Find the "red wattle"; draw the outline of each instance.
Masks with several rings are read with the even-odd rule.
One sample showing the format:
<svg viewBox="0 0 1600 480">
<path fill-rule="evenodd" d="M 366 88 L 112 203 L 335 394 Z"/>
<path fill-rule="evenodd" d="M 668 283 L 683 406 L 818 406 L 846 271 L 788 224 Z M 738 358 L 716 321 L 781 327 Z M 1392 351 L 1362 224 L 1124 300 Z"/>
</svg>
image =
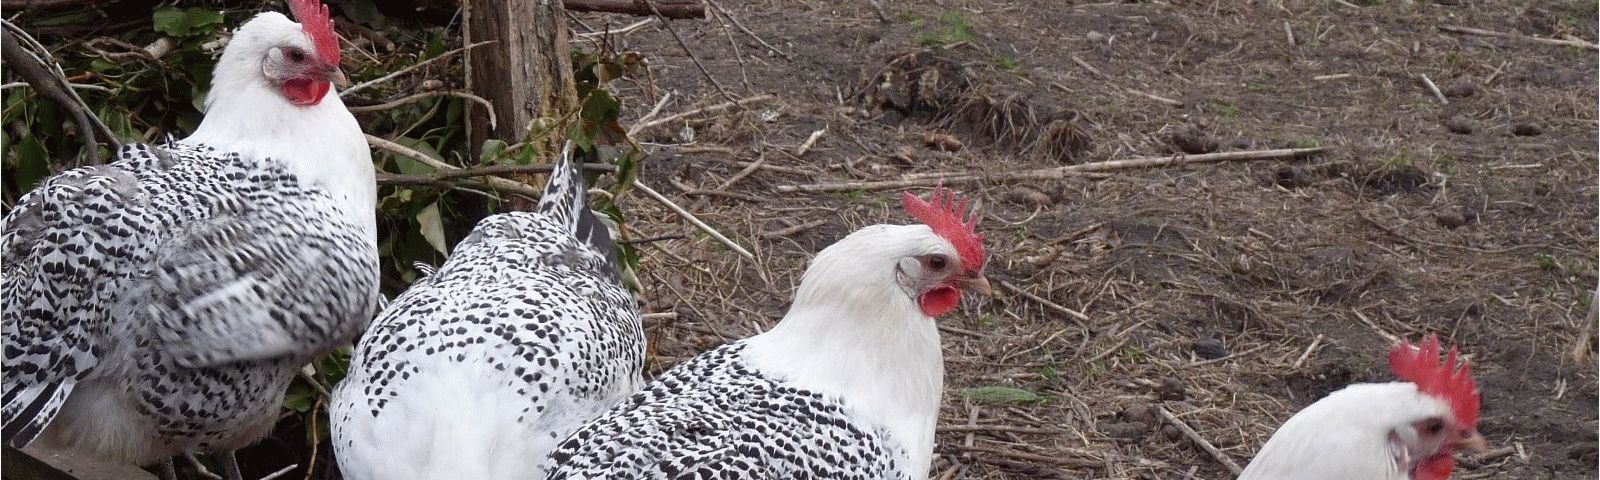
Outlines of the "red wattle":
<svg viewBox="0 0 1600 480">
<path fill-rule="evenodd" d="M 282 88 L 284 94 L 292 104 L 302 106 L 316 105 L 331 90 L 331 83 L 327 81 L 305 78 L 296 78 L 284 82 Z"/>
<path fill-rule="evenodd" d="M 960 304 L 960 291 L 953 287 L 941 285 L 924 293 L 918 300 L 921 311 L 929 317 L 939 317 L 952 311 Z"/>
<path fill-rule="evenodd" d="M 1427 459 L 1416 467 L 1413 474 L 1414 480 L 1448 480 L 1453 471 L 1455 460 L 1454 456 L 1452 452 L 1443 452 Z"/>
</svg>

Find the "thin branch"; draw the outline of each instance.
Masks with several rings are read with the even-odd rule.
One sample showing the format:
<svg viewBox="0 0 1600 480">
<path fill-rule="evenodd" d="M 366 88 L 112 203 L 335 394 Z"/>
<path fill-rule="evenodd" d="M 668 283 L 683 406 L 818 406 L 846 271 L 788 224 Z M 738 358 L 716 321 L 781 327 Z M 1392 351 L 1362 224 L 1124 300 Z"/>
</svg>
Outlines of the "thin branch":
<svg viewBox="0 0 1600 480">
<path fill-rule="evenodd" d="M 8 10 L 17 9 L 40 8 L 50 8 L 66 6 L 73 6 L 90 3 L 94 3 L 94 0 L 6 0 L 0 3 L 0 8 Z"/>
<path fill-rule="evenodd" d="M 614 243 L 621 245 L 639 245 L 652 243 L 661 241 L 686 239 L 686 235 L 676 234 L 663 235 L 637 239 L 627 239 L 619 240 Z M 672 318 L 676 318 L 676 313 L 669 312 Z M 647 319 L 651 315 L 662 315 L 660 314 L 646 314 Z"/>
<path fill-rule="evenodd" d="M 370 146 L 395 154 L 407 157 L 428 165 L 438 170 L 445 171 L 461 170 L 461 167 L 454 166 L 416 150 L 391 141 L 368 134 L 365 136 Z M 541 192 L 524 183 L 493 176 L 485 176 L 485 181 L 493 188 L 523 195 L 533 198 L 538 198 Z"/>
<path fill-rule="evenodd" d="M 72 116 L 84 143 L 80 153 L 83 161 L 92 164 L 98 164 L 100 159 L 96 151 L 96 145 L 105 145 L 114 150 L 120 149 L 120 141 L 94 113 L 70 85 L 60 67 L 54 63 L 47 50 L 41 50 L 44 58 L 23 47 L 19 40 L 25 40 L 31 45 L 39 45 L 25 31 L 8 21 L 3 21 L 3 26 L 0 30 L 0 55 L 10 67 L 40 94 L 56 103 Z"/>
<path fill-rule="evenodd" d="M 1249 355 L 1264 349 L 1269 345 L 1261 345 L 1254 348 L 1244 351 L 1216 358 L 1198 361 L 1188 364 L 1189 367 L 1196 367 L 1219 363 Z"/>
<path fill-rule="evenodd" d="M 1001 281 L 1000 285 L 1004 288 L 1059 312 L 1066 314 L 1080 321 L 1080 325 L 1088 326 L 1091 321 L 1090 317 L 1079 311 L 1063 306 L 1044 298 L 1029 292 L 1007 281 Z"/>
<path fill-rule="evenodd" d="M 660 3 L 659 8 L 653 5 L 643 8 L 634 0 L 563 0 L 563 8 L 572 11 L 629 14 L 639 16 L 646 16 L 654 14 L 667 18 L 680 19 L 705 18 L 706 14 L 704 5 L 696 1 L 664 1 L 658 0 L 650 3 Z"/>
<path fill-rule="evenodd" d="M 725 17 L 732 21 L 736 27 L 754 39 L 759 43 L 771 51 L 781 56 L 786 60 L 793 61 L 793 56 L 780 50 L 763 39 L 748 28 L 727 10 L 714 0 L 705 0 L 709 4 Z"/>
<path fill-rule="evenodd" d="M 1222 452 L 1183 421 L 1175 416 L 1163 406 L 1156 405 L 1157 412 L 1163 419 L 1177 428 L 1194 443 L 1220 463 L 1236 477 L 1241 474 L 1243 469 L 1231 458 Z"/>
<path fill-rule="evenodd" d="M 1448 105 L 1449 101 L 1432 80 L 1425 74 L 1420 74 L 1419 77 L 1422 82 L 1432 95 L 1439 101 L 1441 105 Z"/>
<path fill-rule="evenodd" d="M 1162 103 L 1175 106 L 1183 106 L 1184 102 L 1138 90 L 1133 88 L 1121 85 L 1106 74 L 1075 55 L 1069 55 L 1069 59 L 1076 64 L 1115 87 L 1120 88 L 1130 93 L 1150 99 Z M 1064 86 L 1052 83 L 1051 85 L 1063 90 L 1067 90 Z"/>
<path fill-rule="evenodd" d="M 610 29 L 608 25 L 607 30 L 576 34 L 579 38 L 592 39 L 613 35 L 625 35 L 642 28 L 659 20 L 653 16 L 618 29 Z"/>
<path fill-rule="evenodd" d="M 468 92 L 451 90 L 433 91 L 419 93 L 388 102 L 372 105 L 350 106 L 346 109 L 354 113 L 361 113 L 385 110 L 433 97 L 446 96 L 461 98 L 475 102 L 483 106 L 488 113 L 490 128 L 494 128 L 497 121 L 492 103 L 481 97 Z"/>
<path fill-rule="evenodd" d="M 493 165 L 459 169 L 437 170 L 431 175 L 412 175 L 380 173 L 377 180 L 378 185 L 421 185 L 452 186 L 460 180 L 469 180 L 473 183 L 483 184 L 487 182 L 477 177 L 483 177 L 507 174 L 550 173 L 554 165 L 542 164 L 540 165 Z M 584 163 L 584 171 L 599 172 L 613 172 L 617 169 L 614 165 L 601 163 Z"/>
<path fill-rule="evenodd" d="M 635 138 L 638 132 L 647 126 L 649 121 L 656 116 L 671 98 L 674 95 L 669 91 L 659 99 L 650 111 L 636 121 L 633 126 L 628 130 L 627 135 L 630 138 Z"/>
<path fill-rule="evenodd" d="M 1571 40 L 1535 37 L 1518 34 L 1507 33 L 1453 25 L 1442 25 L 1437 28 L 1443 31 L 1461 34 L 1484 36 L 1519 40 L 1537 43 L 1576 47 L 1591 50 L 1600 50 L 1600 46 L 1595 43 L 1581 40 Z"/>
<path fill-rule="evenodd" d="M 1248 161 L 1293 158 L 1324 152 L 1328 147 L 1285 149 L 1229 152 L 1195 155 L 1179 155 L 1156 157 L 1141 157 L 1017 172 L 1004 172 L 996 174 L 965 172 L 947 172 L 922 174 L 899 180 L 858 182 L 838 182 L 803 185 L 781 185 L 774 188 L 779 192 L 825 192 L 898 188 L 984 181 L 994 181 L 1060 179 L 1072 176 L 1083 176 L 1091 178 L 1104 178 L 1103 172 L 1229 161 Z"/>
<path fill-rule="evenodd" d="M 753 254 L 702 221 L 697 217 L 661 194 L 636 179 L 633 183 L 634 187 L 646 195 L 674 212 L 697 228 L 711 236 L 718 241 L 751 261 L 756 260 Z"/>
<path fill-rule="evenodd" d="M 100 85 L 87 84 L 69 83 L 68 86 L 74 89 L 94 91 L 109 94 L 115 92 L 111 89 Z M 12 82 L 8 83 L 0 84 L 0 91 L 21 87 L 32 87 L 28 82 Z"/>
<path fill-rule="evenodd" d="M 804 231 L 809 230 L 826 224 L 830 221 L 826 219 L 819 219 L 772 231 L 763 232 L 760 234 L 763 238 L 770 239 L 785 238 Z"/>
<path fill-rule="evenodd" d="M 700 114 L 717 112 L 739 106 L 772 100 L 777 97 L 768 93 L 760 95 L 753 96 L 696 109 L 640 124 L 635 127 L 635 131 L 642 131 L 657 126 L 673 122 Z"/>
<path fill-rule="evenodd" d="M 1100 460 L 1084 459 L 1050 455 L 1042 455 L 1006 449 L 981 446 L 947 445 L 945 448 L 966 452 L 987 454 L 1038 463 L 1042 463 L 1073 468 L 1104 468 L 1104 462 Z"/>
<path fill-rule="evenodd" d="M 709 71 L 701 62 L 698 57 L 666 19 L 667 17 L 658 9 L 654 0 L 635 0 L 643 3 L 658 17 L 662 18 L 662 25 L 686 53 L 695 65 L 712 84 L 721 95 L 731 101 L 736 101 L 737 97 L 732 96 Z"/>
<path fill-rule="evenodd" d="M 281 478 L 300 466 L 297 464 L 292 464 L 261 478 L 260 480 L 273 480 Z"/>
<path fill-rule="evenodd" d="M 445 52 L 435 57 L 422 61 L 375 79 L 360 83 L 340 92 L 339 97 L 344 98 L 353 93 L 387 81 L 423 67 L 472 49 L 495 43 L 497 41 L 489 40 L 466 46 Z"/>
</svg>

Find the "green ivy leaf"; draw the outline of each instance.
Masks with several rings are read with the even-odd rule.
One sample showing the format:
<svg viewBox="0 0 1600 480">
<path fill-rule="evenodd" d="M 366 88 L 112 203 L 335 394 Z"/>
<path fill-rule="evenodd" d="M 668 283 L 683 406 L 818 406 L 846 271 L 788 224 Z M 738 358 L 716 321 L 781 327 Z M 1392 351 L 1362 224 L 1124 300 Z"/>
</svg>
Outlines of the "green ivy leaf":
<svg viewBox="0 0 1600 480">
<path fill-rule="evenodd" d="M 181 9 L 169 7 L 156 10 L 152 15 L 155 30 L 164 34 L 181 38 L 202 35 L 210 32 L 223 23 L 223 16 L 220 11 L 196 7 Z"/>
<path fill-rule="evenodd" d="M 597 89 L 589 94 L 585 99 L 581 108 L 581 116 L 586 123 L 591 123 L 597 125 L 606 124 L 608 120 L 615 121 L 620 115 L 620 102 L 608 92 Z"/>
<path fill-rule="evenodd" d="M 427 242 L 440 253 L 447 253 L 444 225 L 437 203 L 433 203 L 426 207 L 415 217 L 419 225 L 419 231 Z"/>
<path fill-rule="evenodd" d="M 987 386 L 983 387 L 970 388 L 963 390 L 963 395 L 971 400 L 982 403 L 1035 403 L 1045 401 L 1045 397 L 1029 391 L 1011 387 L 999 386 Z"/>
<path fill-rule="evenodd" d="M 298 380 L 290 385 L 284 397 L 283 403 L 283 407 L 290 410 L 302 413 L 310 411 L 317 397 L 317 393 L 311 388 L 302 382 Z"/>
</svg>

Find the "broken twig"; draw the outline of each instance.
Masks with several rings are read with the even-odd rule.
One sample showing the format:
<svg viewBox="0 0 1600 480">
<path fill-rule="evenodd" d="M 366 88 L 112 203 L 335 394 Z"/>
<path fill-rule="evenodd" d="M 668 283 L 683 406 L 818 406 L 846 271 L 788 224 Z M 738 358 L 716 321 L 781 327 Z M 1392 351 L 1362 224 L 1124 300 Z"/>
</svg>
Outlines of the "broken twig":
<svg viewBox="0 0 1600 480">
<path fill-rule="evenodd" d="M 1600 50 L 1600 45 L 1590 42 L 1579 40 L 1571 40 L 1535 37 L 1518 34 L 1506 33 L 1460 26 L 1445 25 L 1437 27 L 1443 31 L 1454 33 L 1512 39 L 1545 44 L 1577 47 L 1589 50 Z"/>
<path fill-rule="evenodd" d="M 1324 147 L 1308 148 L 1243 151 L 1193 155 L 1179 155 L 1156 157 L 1141 157 L 1027 171 L 994 173 L 950 172 L 923 174 L 899 180 L 861 182 L 857 181 L 824 183 L 805 185 L 781 185 L 774 188 L 779 192 L 825 192 L 882 189 L 982 181 L 994 181 L 1058 179 L 1074 176 L 1093 178 L 1105 178 L 1104 172 L 1144 168 L 1150 168 L 1229 161 L 1249 161 L 1292 158 L 1320 153 L 1329 149 Z"/>
<path fill-rule="evenodd" d="M 700 108 L 639 124 L 629 132 L 642 131 L 657 126 L 673 122 L 697 115 L 717 112 L 744 105 L 772 100 L 777 97 L 770 94 L 762 94 Z"/>
<path fill-rule="evenodd" d="M 1222 452 L 1183 421 L 1175 416 L 1163 406 L 1155 406 L 1157 412 L 1163 419 L 1177 428 L 1187 437 L 1231 472 L 1235 477 L 1241 474 L 1243 469 L 1231 458 Z"/>
<path fill-rule="evenodd" d="M 632 185 L 646 195 L 674 212 L 697 228 L 711 236 L 718 241 L 751 261 L 755 261 L 755 256 L 745 249 L 702 221 L 697 217 L 655 190 L 635 179 Z"/>
<path fill-rule="evenodd" d="M 476 43 L 445 52 L 439 55 L 395 71 L 378 78 L 354 85 L 338 93 L 342 99 L 353 93 L 387 81 L 423 67 L 469 50 L 495 43 L 496 41 L 490 40 Z"/>
</svg>

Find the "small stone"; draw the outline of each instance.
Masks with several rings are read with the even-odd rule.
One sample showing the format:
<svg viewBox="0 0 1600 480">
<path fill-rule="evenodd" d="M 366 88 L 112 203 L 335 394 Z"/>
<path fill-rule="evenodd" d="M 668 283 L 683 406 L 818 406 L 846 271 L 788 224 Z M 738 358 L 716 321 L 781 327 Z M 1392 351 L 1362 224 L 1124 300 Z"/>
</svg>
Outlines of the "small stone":
<svg viewBox="0 0 1600 480">
<path fill-rule="evenodd" d="M 900 146 L 891 157 L 895 160 L 907 165 L 914 164 L 918 160 L 919 156 L 915 148 L 908 146 Z"/>
<path fill-rule="evenodd" d="M 1213 338 L 1202 338 L 1193 342 L 1192 348 L 1196 355 L 1204 359 L 1213 359 L 1225 357 L 1228 353 L 1226 348 L 1221 340 Z"/>
<path fill-rule="evenodd" d="M 1150 405 L 1143 403 L 1135 403 L 1125 408 L 1121 415 L 1121 419 L 1126 422 L 1153 423 L 1154 416 Z"/>
<path fill-rule="evenodd" d="M 952 135 L 936 133 L 931 133 L 924 135 L 923 140 L 926 146 L 949 152 L 955 152 L 961 150 L 963 146 L 962 142 Z"/>
<path fill-rule="evenodd" d="M 1166 401 L 1181 401 L 1187 399 L 1187 388 L 1185 383 L 1180 379 L 1176 377 L 1166 377 L 1162 381 L 1157 390 L 1159 399 Z"/>
<path fill-rule="evenodd" d="M 1537 136 L 1543 133 L 1542 129 L 1538 126 L 1530 123 L 1520 123 L 1513 126 L 1511 130 L 1512 134 L 1518 136 Z"/>
<path fill-rule="evenodd" d="M 1442 92 L 1446 97 L 1455 98 L 1460 98 L 1469 97 L 1475 94 L 1477 90 L 1476 85 L 1466 80 L 1457 80 L 1444 89 Z"/>
<path fill-rule="evenodd" d="M 1169 139 L 1170 143 L 1180 151 L 1189 154 L 1202 154 L 1215 152 L 1219 147 L 1218 141 L 1199 128 L 1192 126 L 1187 126 L 1177 132 Z"/>
<path fill-rule="evenodd" d="M 1468 222 L 1466 218 L 1457 208 L 1444 208 L 1434 212 L 1434 218 L 1439 225 L 1449 229 L 1454 229 L 1463 226 Z"/>
<path fill-rule="evenodd" d="M 1310 173 L 1303 168 L 1290 165 L 1285 165 L 1280 167 L 1276 170 L 1274 180 L 1276 184 L 1285 188 L 1293 189 L 1308 186 L 1313 184 Z"/>
<path fill-rule="evenodd" d="M 1170 425 L 1166 425 L 1161 430 L 1163 436 L 1170 441 L 1176 442 L 1184 439 L 1184 435 L 1181 430 L 1174 426 Z"/>
<path fill-rule="evenodd" d="M 1110 437 L 1125 442 L 1129 442 L 1143 439 L 1151 428 L 1148 424 L 1140 422 L 1117 422 L 1098 425 L 1100 431 Z"/>
<path fill-rule="evenodd" d="M 1050 196 L 1035 189 L 1024 186 L 1019 186 L 1012 189 L 1007 195 L 1007 199 L 1015 203 L 1032 206 L 1041 207 L 1047 207 L 1053 205 L 1053 201 Z"/>
<path fill-rule="evenodd" d="M 1472 134 L 1474 129 L 1470 120 L 1462 116 L 1456 116 L 1452 116 L 1445 120 L 1443 124 L 1449 132 L 1459 134 Z"/>
</svg>

